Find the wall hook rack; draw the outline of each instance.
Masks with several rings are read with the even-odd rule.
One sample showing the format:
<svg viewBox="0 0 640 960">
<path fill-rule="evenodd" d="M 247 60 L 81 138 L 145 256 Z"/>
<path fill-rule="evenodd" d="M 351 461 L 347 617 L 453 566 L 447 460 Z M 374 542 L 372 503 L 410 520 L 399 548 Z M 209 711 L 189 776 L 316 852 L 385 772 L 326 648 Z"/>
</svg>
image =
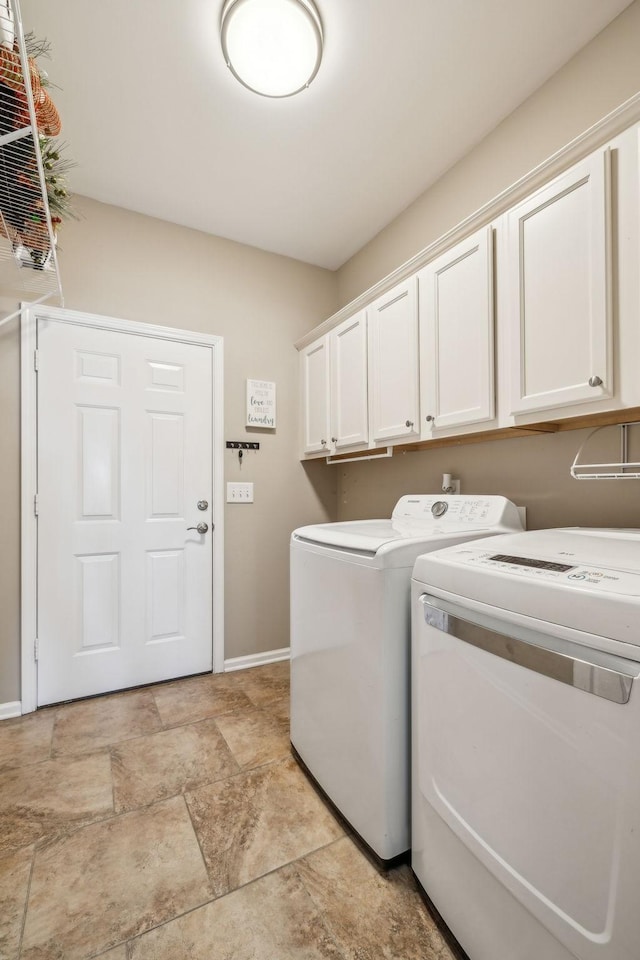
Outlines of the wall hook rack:
<svg viewBox="0 0 640 960">
<path fill-rule="evenodd" d="M 590 432 L 580 447 L 570 469 L 570 476 L 577 480 L 634 479 L 640 479 L 640 462 L 629 462 L 628 455 L 629 431 L 632 426 L 640 426 L 637 422 L 620 424 L 620 461 L 610 463 L 580 463 L 580 458 L 592 437 L 601 430 L 608 429 L 611 425 L 600 426 Z"/>
</svg>

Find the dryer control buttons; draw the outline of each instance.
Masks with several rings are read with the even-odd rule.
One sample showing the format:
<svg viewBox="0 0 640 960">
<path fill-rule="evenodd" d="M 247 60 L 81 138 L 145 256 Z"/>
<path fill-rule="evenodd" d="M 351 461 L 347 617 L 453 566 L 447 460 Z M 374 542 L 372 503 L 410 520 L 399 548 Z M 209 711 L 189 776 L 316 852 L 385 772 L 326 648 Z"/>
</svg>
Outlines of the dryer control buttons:
<svg viewBox="0 0 640 960">
<path fill-rule="evenodd" d="M 444 501 L 441 500 L 434 502 L 431 508 L 432 515 L 435 517 L 442 517 L 446 513 L 448 509 L 448 504 Z"/>
</svg>

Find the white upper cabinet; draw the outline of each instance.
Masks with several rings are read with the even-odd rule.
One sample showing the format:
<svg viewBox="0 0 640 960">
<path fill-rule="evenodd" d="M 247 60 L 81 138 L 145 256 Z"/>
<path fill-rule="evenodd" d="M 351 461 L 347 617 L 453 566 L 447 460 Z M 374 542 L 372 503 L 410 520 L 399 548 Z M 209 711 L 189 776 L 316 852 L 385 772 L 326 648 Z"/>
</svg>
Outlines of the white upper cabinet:
<svg viewBox="0 0 640 960">
<path fill-rule="evenodd" d="M 302 444 L 304 456 L 323 454 L 327 455 L 368 445 L 367 337 L 366 311 L 361 312 L 303 348 L 300 353 L 303 433 Z"/>
<path fill-rule="evenodd" d="M 487 226 L 428 264 L 418 275 L 420 332 L 420 379 L 422 438 L 426 439 L 452 429 L 491 420 L 495 415 L 494 351 L 493 240 L 493 229 Z"/>
<path fill-rule="evenodd" d="M 417 278 L 414 276 L 400 284 L 374 302 L 367 310 L 369 330 L 369 375 L 371 438 L 372 443 L 385 442 L 402 439 L 415 439 L 419 433 Z"/>
<path fill-rule="evenodd" d="M 508 275 L 507 318 L 510 331 L 511 415 L 600 400 L 613 395 L 611 333 L 610 151 L 599 150 L 507 213 Z"/>
<path fill-rule="evenodd" d="M 331 442 L 337 452 L 345 448 L 368 444 L 367 339 L 366 311 L 362 311 L 330 332 L 331 402 Z"/>
<path fill-rule="evenodd" d="M 302 439 L 303 453 L 308 454 L 324 452 L 329 453 L 330 424 L 329 399 L 329 335 L 325 335 L 307 346 L 300 352 L 301 374 Z"/>
<path fill-rule="evenodd" d="M 617 420 L 640 406 L 640 265 L 640 123 L 604 135 L 588 133 L 593 153 L 558 174 L 585 144 L 571 145 L 451 231 L 397 270 L 394 287 L 381 295 L 391 276 L 336 315 L 328 333 L 312 332 L 299 343 L 302 358 L 304 457 L 341 453 L 376 454 L 381 446 L 453 438 L 511 428 L 534 429 L 547 421 L 581 422 L 615 412 Z"/>
</svg>

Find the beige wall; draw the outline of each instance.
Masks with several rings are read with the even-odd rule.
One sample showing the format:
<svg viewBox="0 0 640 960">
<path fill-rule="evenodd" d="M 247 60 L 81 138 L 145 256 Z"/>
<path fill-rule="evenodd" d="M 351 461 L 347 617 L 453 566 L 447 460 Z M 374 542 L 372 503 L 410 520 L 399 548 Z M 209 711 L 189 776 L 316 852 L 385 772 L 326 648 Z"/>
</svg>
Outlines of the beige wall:
<svg viewBox="0 0 640 960">
<path fill-rule="evenodd" d="M 346 304 L 471 214 L 565 144 L 640 90 L 640 0 L 630 7 L 452 169 L 338 271 L 340 305 Z M 440 489 L 443 471 L 462 478 L 462 492 L 502 493 L 529 509 L 528 525 L 536 528 L 569 524 L 640 526 L 640 481 L 580 482 L 570 479 L 569 467 L 584 433 L 570 432 L 565 434 L 487 443 L 399 455 L 390 460 L 349 465 L 340 469 L 338 518 L 343 519 L 388 515 L 398 497 L 406 493 L 435 492 Z"/>
<path fill-rule="evenodd" d="M 636 1 L 475 148 L 340 269 L 338 273 L 339 306 L 345 305 L 500 193 L 552 154 L 640 90 L 640 0 Z"/>
<path fill-rule="evenodd" d="M 236 454 L 225 451 L 225 480 L 252 480 L 255 485 L 255 504 L 227 507 L 225 513 L 225 560 L 226 658 L 288 646 L 288 536 L 298 524 L 328 519 L 335 513 L 336 475 L 319 464 L 302 466 L 298 460 L 297 426 L 298 402 L 297 354 L 293 342 L 336 309 L 336 277 L 332 272 L 78 197 L 82 221 L 65 225 L 60 238 L 65 307 L 224 336 L 225 368 L 225 439 L 259 439 L 260 453 L 247 454 L 241 471 Z M 0 434 L 0 525 L 3 549 L 0 582 L 0 704 L 19 699 L 19 354 L 18 323 L 0 329 L 0 397 L 2 404 L 2 430 Z M 246 378 L 273 380 L 277 385 L 277 430 L 248 432 L 244 425 Z"/>
<path fill-rule="evenodd" d="M 405 494 L 436 493 L 441 490 L 443 472 L 461 479 L 461 492 L 471 494 L 501 494 L 527 509 L 527 527 L 537 529 L 556 526 L 619 526 L 640 527 L 640 481 L 578 481 L 571 478 L 569 471 L 578 448 L 590 431 L 581 430 L 551 435 L 501 440 L 397 455 L 390 459 L 353 464 L 340 468 L 339 519 L 369 518 L 389 515 L 399 497 Z M 597 462 L 602 456 L 608 463 L 618 458 L 619 450 L 618 427 L 612 427 L 591 441 L 588 450 Z M 634 439 L 632 457 L 639 455 L 640 427 L 634 427 L 639 433 Z M 598 443 L 601 435 L 605 443 Z"/>
</svg>

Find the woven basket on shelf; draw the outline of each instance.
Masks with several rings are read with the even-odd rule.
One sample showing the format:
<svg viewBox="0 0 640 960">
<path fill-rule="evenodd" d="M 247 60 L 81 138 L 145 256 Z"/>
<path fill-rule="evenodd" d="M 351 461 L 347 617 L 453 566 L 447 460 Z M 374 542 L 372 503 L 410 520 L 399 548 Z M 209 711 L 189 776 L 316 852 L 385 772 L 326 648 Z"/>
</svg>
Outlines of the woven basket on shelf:
<svg viewBox="0 0 640 960">
<path fill-rule="evenodd" d="M 61 130 L 61 121 L 57 110 L 48 92 L 42 87 L 39 72 L 34 59 L 29 56 L 29 70 L 31 87 L 34 103 L 38 132 L 46 136 L 57 136 Z M 24 82 L 21 61 L 18 53 L 0 46 L 0 85 L 4 85 L 17 93 L 21 107 L 14 120 L 16 129 L 29 124 L 29 118 L 27 100 L 24 91 Z"/>
</svg>

